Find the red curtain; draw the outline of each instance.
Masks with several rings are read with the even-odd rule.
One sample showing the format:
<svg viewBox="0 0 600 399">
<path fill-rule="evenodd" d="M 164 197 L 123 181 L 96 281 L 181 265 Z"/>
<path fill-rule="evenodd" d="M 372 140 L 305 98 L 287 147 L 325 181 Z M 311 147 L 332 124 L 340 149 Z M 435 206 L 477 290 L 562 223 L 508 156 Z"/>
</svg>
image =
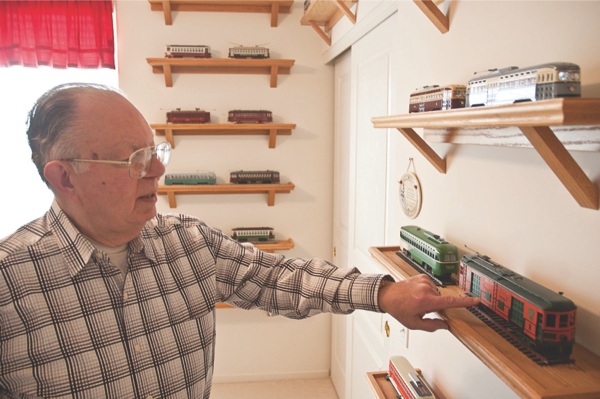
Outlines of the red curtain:
<svg viewBox="0 0 600 399">
<path fill-rule="evenodd" d="M 30 67 L 47 66 L 58 68 L 115 68 L 113 21 L 112 14 L 113 9 L 112 0 L 101 0 L 33 1 L 1 0 L 0 5 L 0 67 L 19 65 Z"/>
</svg>

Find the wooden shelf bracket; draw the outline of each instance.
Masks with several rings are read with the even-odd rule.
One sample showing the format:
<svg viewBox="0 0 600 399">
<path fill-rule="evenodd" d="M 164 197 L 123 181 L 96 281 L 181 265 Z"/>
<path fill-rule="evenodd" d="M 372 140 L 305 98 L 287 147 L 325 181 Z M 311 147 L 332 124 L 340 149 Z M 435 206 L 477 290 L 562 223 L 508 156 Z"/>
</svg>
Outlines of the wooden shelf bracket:
<svg viewBox="0 0 600 399">
<path fill-rule="evenodd" d="M 331 31 L 333 27 L 344 14 L 354 25 L 357 21 L 356 12 L 352 12 L 350 8 L 352 4 L 356 4 L 359 0 L 312 0 L 309 7 L 301 20 L 301 24 L 311 26 L 320 37 L 330 46 L 332 41 L 331 35 Z"/>
<path fill-rule="evenodd" d="M 448 16 L 443 13 L 437 5 L 445 1 L 443 0 L 413 0 L 425 15 L 436 27 L 441 33 L 447 33 L 449 30 L 449 20 Z M 444 0 L 447 1 L 451 1 L 449 0 Z"/>
</svg>

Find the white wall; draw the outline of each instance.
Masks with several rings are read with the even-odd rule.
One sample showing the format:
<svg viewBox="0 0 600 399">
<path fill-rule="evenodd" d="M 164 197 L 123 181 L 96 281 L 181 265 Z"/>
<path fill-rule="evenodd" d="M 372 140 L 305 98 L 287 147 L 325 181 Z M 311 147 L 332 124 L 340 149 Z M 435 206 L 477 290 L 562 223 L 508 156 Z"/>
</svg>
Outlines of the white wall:
<svg viewBox="0 0 600 399">
<path fill-rule="evenodd" d="M 176 146 L 167 172 L 210 170 L 215 172 L 220 182 L 227 182 L 230 170 L 275 169 L 281 172 L 283 181 L 291 181 L 297 186 L 290 194 L 277 194 L 274 207 L 267 207 L 266 194 L 242 195 L 177 196 L 177 209 L 169 209 L 166 197 L 159 199 L 159 211 L 193 214 L 227 233 L 234 227 L 264 225 L 274 227 L 279 238 L 293 238 L 296 248 L 282 253 L 296 257 L 331 258 L 333 97 L 333 69 L 320 61 L 321 40 L 311 28 L 299 25 L 303 11 L 302 2 L 295 2 L 291 14 L 279 14 L 279 27 L 270 27 L 270 15 L 247 13 L 173 12 L 173 25 L 165 26 L 162 12 L 152 12 L 148 1 L 120 1 L 116 1 L 119 53 L 120 86 L 140 109 L 150 123 L 164 123 L 166 111 L 179 107 L 185 109 L 200 107 L 210 111 L 214 122 L 224 123 L 230 109 L 267 109 L 273 111 L 275 122 L 298 124 L 291 136 L 278 136 L 276 149 L 268 149 L 266 136 L 203 137 L 175 136 Z M 323 314 L 302 322 L 279 317 L 269 318 L 263 311 L 218 310 L 217 331 L 217 354 L 215 376 L 216 381 L 329 375 L 330 317 Z M 175 74 L 173 88 L 165 87 L 163 75 L 153 74 L 145 58 L 163 57 L 166 44 L 206 44 L 211 46 L 214 58 L 226 58 L 231 43 L 248 45 L 265 44 L 270 48 L 272 58 L 295 59 L 290 75 L 279 75 L 278 88 L 269 88 L 269 75 L 229 75 Z"/>
<path fill-rule="evenodd" d="M 500 263 L 557 291 L 561 291 L 578 305 L 578 343 L 600 355 L 600 293 L 597 287 L 600 276 L 597 260 L 600 256 L 600 211 L 580 207 L 537 153 L 531 149 L 462 145 L 432 144 L 433 149 L 447 160 L 447 174 L 441 174 L 396 130 L 375 129 L 357 122 L 356 136 L 374 135 L 373 141 L 388 140 L 378 151 L 374 143 L 357 148 L 356 178 L 375 169 L 371 164 L 385 159 L 386 189 L 361 207 L 379 211 L 383 200 L 384 211 L 372 212 L 369 227 L 378 226 L 379 230 L 369 233 L 371 237 L 383 235 L 382 245 L 398 245 L 400 225 L 416 224 L 435 232 L 461 247 L 466 244 Z M 600 1 L 452 1 L 450 31 L 442 35 L 411 0 L 399 0 L 391 23 L 396 25 L 394 31 L 388 34 L 391 58 L 381 57 L 382 70 L 389 66 L 389 93 L 383 98 L 369 98 L 368 90 L 359 91 L 355 104 L 368 108 L 373 104 L 389 101 L 389 114 L 407 114 L 409 94 L 420 86 L 435 84 L 466 83 L 476 71 L 513 65 L 527 66 L 554 61 L 574 62 L 582 67 L 583 97 L 600 97 L 600 43 L 589 38 L 599 37 L 600 28 L 595 21 L 600 13 Z M 397 342 L 394 347 L 421 369 L 444 398 L 512 397 L 512 392 L 448 332 L 432 334 L 410 331 L 407 349 Z M 413 158 L 422 187 L 424 200 L 421 214 L 413 221 L 401 212 L 398 195 L 398 179 L 408 168 L 409 158 Z M 590 179 L 597 184 L 600 180 L 600 157 L 597 152 L 574 151 L 572 155 Z M 367 64 L 371 58 L 376 59 L 379 53 L 365 54 L 366 49 L 377 46 L 368 42 L 369 32 L 352 50 L 353 65 Z M 332 47 L 352 33 L 352 29 L 340 29 Z M 355 120 L 362 114 L 359 110 L 349 118 Z M 375 1 L 366 0 L 372 8 Z M 387 93 L 379 87 L 377 93 Z"/>
</svg>

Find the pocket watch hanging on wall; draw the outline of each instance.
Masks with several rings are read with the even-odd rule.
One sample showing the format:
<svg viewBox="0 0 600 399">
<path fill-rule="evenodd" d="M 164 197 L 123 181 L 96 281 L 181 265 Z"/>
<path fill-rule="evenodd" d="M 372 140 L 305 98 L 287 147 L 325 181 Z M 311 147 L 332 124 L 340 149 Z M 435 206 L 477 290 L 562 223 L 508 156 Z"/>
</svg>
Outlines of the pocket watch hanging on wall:
<svg viewBox="0 0 600 399">
<path fill-rule="evenodd" d="M 413 159 L 409 157 L 409 164 L 407 170 L 401 177 L 399 181 L 399 193 L 402 210 L 409 218 L 414 218 L 418 216 L 421 208 L 422 198 L 421 185 L 415 170 Z M 412 165 L 412 173 L 410 170 Z"/>
</svg>

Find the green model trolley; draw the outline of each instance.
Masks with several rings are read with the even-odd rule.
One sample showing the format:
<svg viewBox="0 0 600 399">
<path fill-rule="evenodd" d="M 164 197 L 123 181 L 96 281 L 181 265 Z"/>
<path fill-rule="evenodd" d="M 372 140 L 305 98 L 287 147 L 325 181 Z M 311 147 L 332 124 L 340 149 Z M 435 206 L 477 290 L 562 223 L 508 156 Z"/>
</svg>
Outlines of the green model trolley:
<svg viewBox="0 0 600 399">
<path fill-rule="evenodd" d="M 415 262 L 438 278 L 448 278 L 453 274 L 458 274 L 459 262 L 458 251 L 457 247 L 450 243 L 440 236 L 416 226 L 402 226 L 400 232 L 400 238 L 405 244 L 404 252 Z"/>
</svg>

